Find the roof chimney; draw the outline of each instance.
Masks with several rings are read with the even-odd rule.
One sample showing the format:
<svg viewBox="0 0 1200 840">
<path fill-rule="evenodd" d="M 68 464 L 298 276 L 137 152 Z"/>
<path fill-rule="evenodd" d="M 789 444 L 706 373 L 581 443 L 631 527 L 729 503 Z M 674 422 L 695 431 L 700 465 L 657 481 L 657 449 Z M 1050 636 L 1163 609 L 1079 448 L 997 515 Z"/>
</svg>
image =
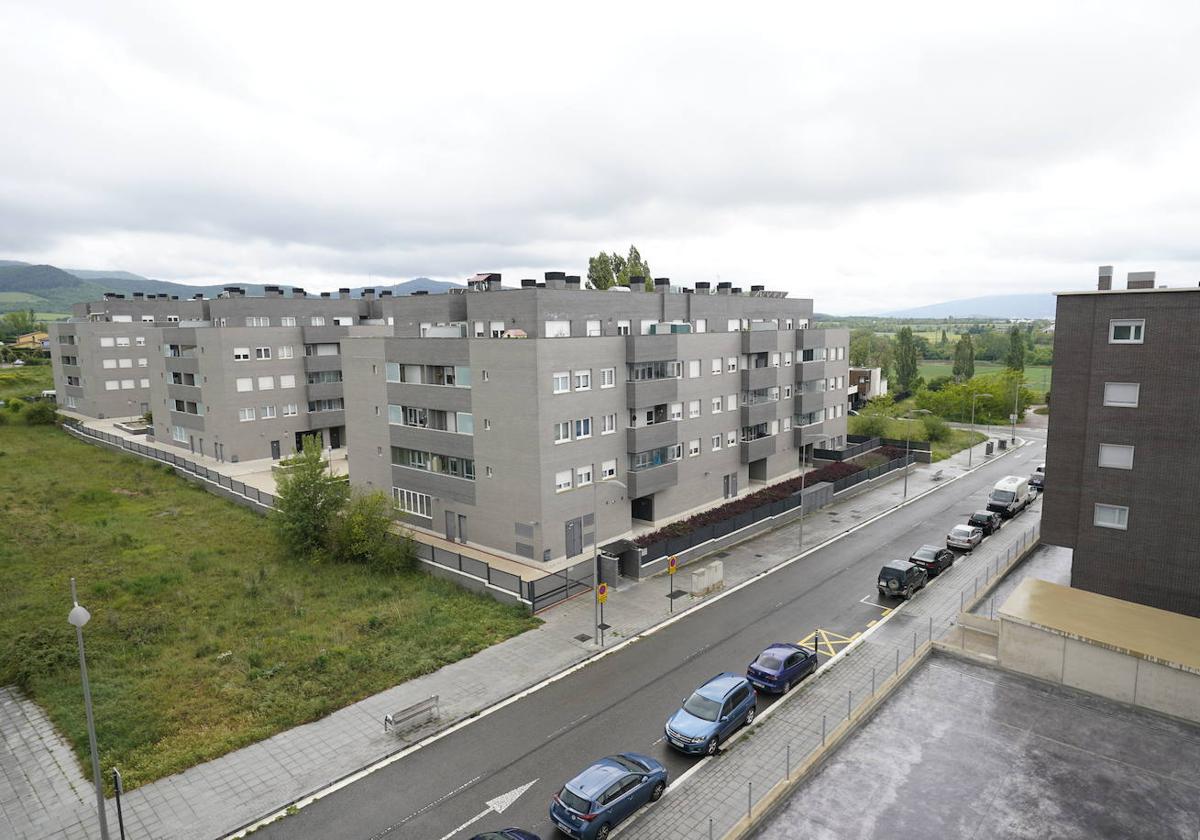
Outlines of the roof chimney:
<svg viewBox="0 0 1200 840">
<path fill-rule="evenodd" d="M 552 271 L 544 273 L 546 288 L 553 289 L 562 289 L 566 287 L 565 277 L 565 273 L 561 271 Z"/>
<path fill-rule="evenodd" d="M 765 285 L 751 285 L 751 294 L 760 293 L 765 291 Z"/>
<path fill-rule="evenodd" d="M 132 295 L 133 299 L 142 299 L 146 296 L 141 292 L 133 292 Z"/>
<path fill-rule="evenodd" d="M 1127 289 L 1153 289 L 1155 285 L 1156 272 L 1152 271 L 1144 271 L 1142 272 L 1129 272 L 1127 276 Z"/>
<path fill-rule="evenodd" d="M 670 283 L 669 278 L 654 278 L 654 287 L 656 292 L 661 293 L 667 293 L 670 289 Z"/>
<path fill-rule="evenodd" d="M 1113 266 L 1099 266 L 1098 290 L 1103 291 L 1107 291 L 1112 290 Z"/>
<path fill-rule="evenodd" d="M 641 276 L 630 276 L 628 289 L 629 288 L 631 292 L 645 292 L 645 278 Z"/>
<path fill-rule="evenodd" d="M 204 300 L 205 298 L 204 294 L 202 293 L 197 293 L 193 295 L 192 299 L 195 300 Z"/>
<path fill-rule="evenodd" d="M 701 294 L 710 294 L 711 283 L 707 281 L 697 281 L 695 284 L 696 293 Z"/>
<path fill-rule="evenodd" d="M 303 298 L 307 296 L 306 292 L 303 288 L 297 287 L 292 287 L 291 291 L 293 298 Z"/>
<path fill-rule="evenodd" d="M 727 282 L 723 281 L 718 283 L 717 290 L 717 294 L 728 295 L 732 286 L 731 282 Z"/>
<path fill-rule="evenodd" d="M 732 287 L 731 293 L 737 295 L 741 295 L 743 291 L 741 287 Z"/>
<path fill-rule="evenodd" d="M 179 300 L 179 296 L 177 295 L 171 295 L 170 298 L 172 300 Z"/>
<path fill-rule="evenodd" d="M 580 290 L 581 286 L 581 278 L 577 275 L 569 275 L 564 278 L 567 289 L 576 290 Z"/>
<path fill-rule="evenodd" d="M 537 281 L 532 278 L 523 278 L 520 282 L 521 288 L 535 288 L 537 285 Z"/>
<path fill-rule="evenodd" d="M 380 298 L 388 298 L 393 297 L 394 291 L 390 289 L 380 291 Z"/>
<path fill-rule="evenodd" d="M 350 288 L 339 288 L 338 292 L 339 296 L 339 299 L 348 299 L 350 296 Z"/>
<path fill-rule="evenodd" d="M 415 290 L 409 294 L 411 296 L 425 296 L 429 294 L 428 290 Z"/>
<path fill-rule="evenodd" d="M 323 299 L 328 299 L 332 296 L 330 292 L 321 292 L 319 296 Z"/>
</svg>

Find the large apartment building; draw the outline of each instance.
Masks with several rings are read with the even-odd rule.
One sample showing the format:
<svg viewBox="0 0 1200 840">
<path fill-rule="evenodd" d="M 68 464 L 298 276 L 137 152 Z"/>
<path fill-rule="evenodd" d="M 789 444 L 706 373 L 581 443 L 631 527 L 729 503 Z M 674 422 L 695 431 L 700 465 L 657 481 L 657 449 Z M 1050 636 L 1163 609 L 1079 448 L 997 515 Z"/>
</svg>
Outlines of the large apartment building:
<svg viewBox="0 0 1200 840">
<path fill-rule="evenodd" d="M 684 290 L 657 279 L 655 289 L 582 290 L 579 278 L 550 271 L 542 282 L 523 280 L 520 288 L 502 288 L 499 275 L 478 275 L 460 294 L 315 298 L 273 290 L 264 298 L 247 298 L 234 288 L 217 299 L 192 301 L 107 299 L 55 328 L 52 344 L 57 382 L 67 407 L 96 417 L 153 412 L 156 438 L 226 460 L 277 457 L 293 451 L 303 434 L 320 432 L 326 445 L 346 446 L 352 484 L 391 494 L 399 517 L 414 527 L 534 564 L 573 557 L 644 527 L 656 526 L 793 474 L 814 449 L 845 445 L 848 331 L 811 329 L 812 302 L 753 287 L 747 294 L 727 283 Z M 123 390 L 120 367 L 105 375 L 111 349 L 99 340 L 115 330 L 145 336 L 148 385 Z M 176 314 L 171 304 L 199 307 Z"/>
<path fill-rule="evenodd" d="M 1126 289 L 1112 289 L 1112 267 L 1104 266 L 1095 291 L 1065 292 L 1057 294 L 1051 424 L 1049 430 L 1042 540 L 1073 549 L 1072 586 L 1192 616 L 1200 616 L 1200 520 L 1196 508 L 1200 442 L 1196 435 L 1200 410 L 1200 288 L 1155 288 L 1155 272 L 1130 272 Z"/>
</svg>

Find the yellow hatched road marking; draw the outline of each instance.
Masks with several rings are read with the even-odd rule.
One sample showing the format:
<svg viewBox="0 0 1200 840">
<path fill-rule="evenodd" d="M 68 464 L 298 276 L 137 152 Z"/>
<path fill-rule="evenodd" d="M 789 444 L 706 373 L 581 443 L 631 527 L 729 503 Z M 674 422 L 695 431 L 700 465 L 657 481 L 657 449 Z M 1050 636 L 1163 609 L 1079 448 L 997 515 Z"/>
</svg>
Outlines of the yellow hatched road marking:
<svg viewBox="0 0 1200 840">
<path fill-rule="evenodd" d="M 798 644 L 815 649 L 820 653 L 831 657 L 837 654 L 838 649 L 847 646 L 860 636 L 862 632 L 857 632 L 850 636 L 846 636 L 835 632 L 823 629 L 818 629 L 798 642 Z"/>
</svg>

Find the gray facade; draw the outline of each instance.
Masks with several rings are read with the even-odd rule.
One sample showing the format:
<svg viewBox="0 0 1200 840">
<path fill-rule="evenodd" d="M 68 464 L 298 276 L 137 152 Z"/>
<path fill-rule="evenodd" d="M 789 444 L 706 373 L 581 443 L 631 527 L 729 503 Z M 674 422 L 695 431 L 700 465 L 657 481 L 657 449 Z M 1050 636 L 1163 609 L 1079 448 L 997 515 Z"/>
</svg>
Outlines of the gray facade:
<svg viewBox="0 0 1200 840">
<path fill-rule="evenodd" d="M 1043 541 L 1073 548 L 1072 585 L 1086 590 L 1194 616 L 1200 616 L 1200 520 L 1195 509 L 1197 472 L 1200 467 L 1200 442 L 1195 435 L 1200 414 L 1200 288 L 1154 289 L 1152 273 L 1130 274 L 1129 289 L 1111 290 L 1111 269 L 1102 269 L 1099 291 L 1058 294 L 1050 429 L 1047 456 L 1047 491 L 1043 511 Z"/>
</svg>

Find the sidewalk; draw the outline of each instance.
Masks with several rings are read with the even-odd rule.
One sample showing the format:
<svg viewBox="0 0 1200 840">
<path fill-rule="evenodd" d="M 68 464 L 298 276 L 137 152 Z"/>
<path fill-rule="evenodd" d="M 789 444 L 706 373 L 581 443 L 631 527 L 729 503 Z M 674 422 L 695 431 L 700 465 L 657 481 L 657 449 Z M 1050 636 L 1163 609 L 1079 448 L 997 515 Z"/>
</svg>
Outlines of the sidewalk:
<svg viewBox="0 0 1200 840">
<path fill-rule="evenodd" d="M 1040 525 L 1041 500 L 941 576 L 933 584 L 897 610 L 792 695 L 763 714 L 753 729 L 744 730 L 727 751 L 701 762 L 674 783 L 660 804 L 645 811 L 623 830 L 640 839 L 657 840 L 709 837 L 720 838 L 745 828 L 749 809 L 757 816 L 783 791 L 767 796 L 785 778 L 796 779 L 803 770 L 820 760 L 838 741 L 923 659 L 931 644 L 952 629 L 962 606 L 969 609 L 977 594 L 999 576 L 1022 577 L 1030 570 L 1023 563 L 1023 553 L 1036 544 Z"/>
<path fill-rule="evenodd" d="M 592 599 L 585 594 L 543 612 L 544 625 L 435 672 L 375 695 L 320 719 L 128 793 L 121 799 L 128 836 L 140 838 L 212 838 L 226 835 L 424 737 L 430 729 L 404 739 L 383 733 L 382 716 L 435 695 L 440 698 L 440 729 L 466 718 L 595 654 Z M 46 756 L 62 736 L 26 722 L 45 718 L 28 700 L 16 698 L 0 705 L 0 763 L 4 775 L 0 790 L 0 835 L 28 838 L 94 837 L 98 835 L 89 784 L 73 761 L 51 766 Z M 605 615 L 610 645 L 651 628 L 669 616 L 664 581 L 660 576 L 641 583 L 627 582 L 610 593 Z M 901 502 L 903 480 L 897 478 L 806 517 L 804 531 L 806 551 Z M 730 548 L 723 555 L 726 586 L 734 586 L 796 555 L 798 531 L 793 524 Z M 939 463 L 916 469 L 908 479 L 909 499 L 966 472 L 966 451 Z M 703 602 L 681 597 L 675 604 L 676 615 Z M 109 828 L 116 830 L 115 806 L 109 801 Z M 986 462 L 979 444 L 974 459 L 976 465 Z M 933 480 L 935 470 L 944 473 L 941 481 Z M 683 798 L 672 795 L 663 804 Z"/>
</svg>

